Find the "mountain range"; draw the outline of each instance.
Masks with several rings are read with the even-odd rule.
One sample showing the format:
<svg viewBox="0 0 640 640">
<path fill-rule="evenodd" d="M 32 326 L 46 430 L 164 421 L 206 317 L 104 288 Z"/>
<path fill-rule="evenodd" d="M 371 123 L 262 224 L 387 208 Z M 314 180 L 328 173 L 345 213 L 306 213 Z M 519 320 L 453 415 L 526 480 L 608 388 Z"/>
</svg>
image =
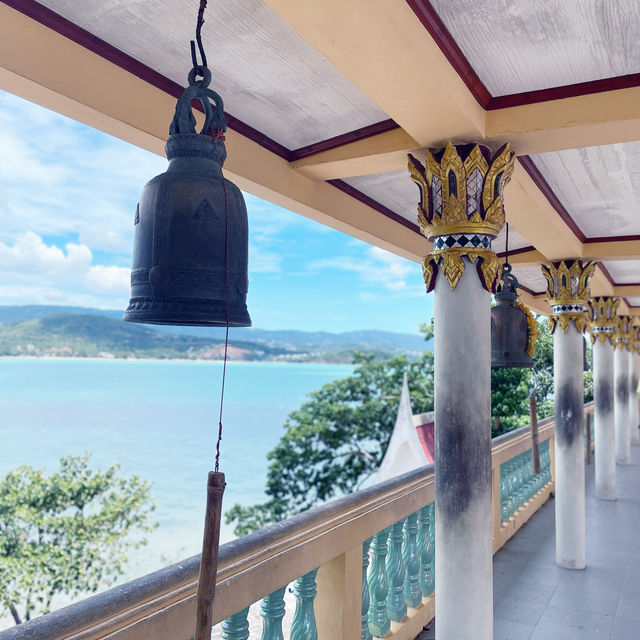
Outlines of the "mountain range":
<svg viewBox="0 0 640 640">
<path fill-rule="evenodd" d="M 0 306 L 0 356 L 32 355 L 37 356 L 221 359 L 224 349 L 224 329 L 204 327 L 152 326 L 127 323 L 122 320 L 122 311 L 77 307 L 29 305 L 25 306 Z M 305 362 L 351 362 L 355 351 L 371 352 L 382 359 L 402 353 L 414 358 L 431 346 L 419 335 L 372 330 L 367 330 L 338 333 L 289 330 L 266 330 L 254 328 L 232 328 L 230 332 L 229 357 L 235 360 L 259 360 Z"/>
</svg>

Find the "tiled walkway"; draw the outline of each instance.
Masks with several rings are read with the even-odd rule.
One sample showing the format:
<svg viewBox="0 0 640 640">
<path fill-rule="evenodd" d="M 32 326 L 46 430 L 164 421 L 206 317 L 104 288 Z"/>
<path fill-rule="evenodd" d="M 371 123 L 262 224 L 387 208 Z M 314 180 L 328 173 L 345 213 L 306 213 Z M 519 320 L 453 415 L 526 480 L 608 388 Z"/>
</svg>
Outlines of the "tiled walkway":
<svg viewBox="0 0 640 640">
<path fill-rule="evenodd" d="M 587 569 L 580 571 L 561 569 L 555 565 L 554 502 L 550 499 L 511 540 L 494 557 L 494 640 L 640 640 L 640 447 L 633 446 L 631 465 L 617 467 L 618 500 L 611 502 L 597 501 L 594 496 L 593 463 L 587 467 Z M 420 640 L 434 639 L 433 628 L 420 634 Z"/>
</svg>

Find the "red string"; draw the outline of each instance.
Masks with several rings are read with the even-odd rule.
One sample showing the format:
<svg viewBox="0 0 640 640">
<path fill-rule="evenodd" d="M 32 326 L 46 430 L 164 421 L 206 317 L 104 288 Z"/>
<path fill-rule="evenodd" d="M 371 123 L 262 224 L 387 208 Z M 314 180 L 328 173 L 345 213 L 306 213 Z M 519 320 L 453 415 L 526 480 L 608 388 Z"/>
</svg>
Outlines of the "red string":
<svg viewBox="0 0 640 640">
<path fill-rule="evenodd" d="M 225 260 L 226 282 L 226 327 L 221 392 L 219 415 L 218 434 L 216 446 L 215 465 L 215 471 L 219 472 L 220 447 L 221 445 L 223 426 L 222 422 L 227 362 L 228 356 L 228 345 L 230 313 L 230 298 L 229 294 L 230 286 L 229 232 L 229 220 L 228 197 L 225 180 L 222 178 L 223 189 L 225 205 Z M 209 132 L 212 136 L 214 144 L 218 141 L 224 141 L 225 137 L 222 129 L 217 129 Z M 218 163 L 222 166 L 221 162 Z"/>
</svg>

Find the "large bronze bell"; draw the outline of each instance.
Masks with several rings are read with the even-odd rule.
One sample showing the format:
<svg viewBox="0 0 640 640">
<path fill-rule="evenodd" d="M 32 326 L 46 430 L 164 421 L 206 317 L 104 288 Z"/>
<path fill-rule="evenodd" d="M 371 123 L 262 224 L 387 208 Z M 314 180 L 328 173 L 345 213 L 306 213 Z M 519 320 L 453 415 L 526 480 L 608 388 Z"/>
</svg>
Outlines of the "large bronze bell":
<svg viewBox="0 0 640 640">
<path fill-rule="evenodd" d="M 503 284 L 498 286 L 498 290 L 495 296 L 495 305 L 491 310 L 491 368 L 500 368 L 515 367 L 520 368 L 533 366 L 533 358 L 527 353 L 528 343 L 528 330 L 527 317 L 524 311 L 516 306 L 518 281 L 516 277 L 511 274 L 511 264 L 505 263 L 502 268 L 502 276 Z"/>
<path fill-rule="evenodd" d="M 248 249 L 248 228 L 246 207 L 241 193 L 237 186 L 223 177 L 221 169 L 226 158 L 223 133 L 226 129 L 222 100 L 218 94 L 207 88 L 212 76 L 206 67 L 196 67 L 189 74 L 189 85 L 178 101 L 165 149 L 169 164 L 167 171 L 149 181 L 144 188 L 135 215 L 135 234 L 131 280 L 131 299 L 124 317 L 126 321 L 158 324 L 224 326 L 249 326 L 251 322 L 246 306 Z M 205 123 L 199 134 L 195 129 L 196 122 L 191 109 L 191 99 L 201 101 L 205 115 Z M 196 75 L 202 75 L 204 80 L 196 81 Z"/>
</svg>

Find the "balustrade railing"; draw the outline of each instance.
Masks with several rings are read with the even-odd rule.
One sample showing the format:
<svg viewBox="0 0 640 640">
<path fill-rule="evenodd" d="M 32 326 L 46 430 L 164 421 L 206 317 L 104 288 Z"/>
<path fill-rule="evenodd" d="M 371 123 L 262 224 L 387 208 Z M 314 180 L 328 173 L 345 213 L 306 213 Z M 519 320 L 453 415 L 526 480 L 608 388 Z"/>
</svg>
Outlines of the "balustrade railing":
<svg viewBox="0 0 640 640">
<path fill-rule="evenodd" d="M 220 637 L 224 640 L 245 640 L 254 636 L 249 623 L 250 605 L 259 602 L 262 627 L 259 640 L 369 640 L 381 636 L 401 640 L 414 638 L 433 617 L 435 577 L 435 517 L 433 468 L 432 464 L 319 507 L 222 546 L 220 552 L 213 622 L 221 622 Z M 185 561 L 1 633 L 0 640 L 132 640 L 151 636 L 156 640 L 188 640 L 193 636 L 199 556 Z M 492 448 L 494 549 L 498 549 L 547 498 L 553 487 L 554 462 L 553 455 L 554 426 L 552 418 L 539 422 L 541 474 L 533 474 L 530 429 L 526 427 L 494 439 Z M 296 604 L 289 630 L 283 628 L 287 586 L 292 583 Z M 593 411 L 589 404 L 584 413 Z"/>
</svg>

